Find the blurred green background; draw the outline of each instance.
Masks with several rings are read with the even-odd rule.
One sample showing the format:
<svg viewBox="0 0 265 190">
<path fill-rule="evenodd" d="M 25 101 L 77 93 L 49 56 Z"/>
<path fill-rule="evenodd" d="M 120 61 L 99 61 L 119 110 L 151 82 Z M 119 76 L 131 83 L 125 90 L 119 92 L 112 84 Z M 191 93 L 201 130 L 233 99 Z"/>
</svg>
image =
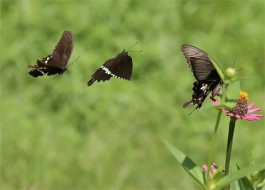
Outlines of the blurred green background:
<svg viewBox="0 0 265 190">
<path fill-rule="evenodd" d="M 198 187 L 172 156 L 160 140 L 165 139 L 184 152 L 200 165 L 206 162 L 217 113 L 207 97 L 202 108 L 187 116 L 194 108 L 183 109 L 181 104 L 191 99 L 194 78 L 179 47 L 185 43 L 194 45 L 209 53 L 223 69 L 234 65 L 236 69 L 244 68 L 237 73 L 250 78 L 241 82 L 241 88 L 249 93 L 249 103 L 255 101 L 258 107 L 264 108 L 264 98 L 265 6 L 263 1 L 137 1 L 130 0 L 82 1 L 26 1 L 1 0 L 1 185 L 2 189 L 29 189 L 33 190 L 64 189 L 198 189 Z M 255 162 L 264 162 L 265 154 L 265 133 L 264 120 L 254 122 L 238 121 L 235 133 L 232 157 L 232 161 L 243 167 L 249 164 L 249 154 Z M 69 30 L 74 33 L 75 41 L 74 49 L 68 67 L 70 73 L 58 78 L 46 76 L 37 78 L 29 77 L 27 66 L 46 56 L 51 52 L 64 30 Z M 144 50 L 140 53 L 134 52 L 129 53 L 133 60 L 134 67 L 131 81 L 113 79 L 104 83 L 95 83 L 90 88 L 86 84 L 92 74 L 108 59 L 115 56 L 124 49 L 127 49 L 138 41 L 140 42 L 132 50 Z M 224 164 L 229 118 L 223 116 L 218 136 L 214 160 L 220 167 Z"/>
</svg>

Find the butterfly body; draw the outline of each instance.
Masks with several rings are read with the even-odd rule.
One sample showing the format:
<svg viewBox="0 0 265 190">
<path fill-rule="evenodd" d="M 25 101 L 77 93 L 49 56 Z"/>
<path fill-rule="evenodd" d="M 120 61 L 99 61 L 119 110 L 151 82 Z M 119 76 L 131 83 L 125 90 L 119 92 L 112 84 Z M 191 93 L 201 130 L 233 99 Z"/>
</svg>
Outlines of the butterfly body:
<svg viewBox="0 0 265 190">
<path fill-rule="evenodd" d="M 130 80 L 132 73 L 133 64 L 132 63 L 132 59 L 124 49 L 123 51 L 116 56 L 116 57 L 109 59 L 92 75 L 92 79 L 87 83 L 89 87 L 91 85 L 96 81 L 99 82 L 104 82 L 110 80 L 111 77 L 116 78 L 124 79 L 126 80 Z"/>
<path fill-rule="evenodd" d="M 211 97 L 217 96 L 220 95 L 220 90 L 222 86 L 223 83 L 221 79 L 213 65 L 207 53 L 201 50 L 200 49 L 190 45 L 182 45 L 181 49 L 182 49 L 184 55 L 195 78 L 197 81 L 193 83 L 193 89 L 192 99 L 189 101 L 183 104 L 184 109 L 190 105 L 190 104 L 197 105 L 196 109 L 201 107 L 205 99 L 209 94 L 210 92 L 212 93 Z"/>
<path fill-rule="evenodd" d="M 30 68 L 29 74 L 33 76 L 34 77 L 42 76 L 46 74 L 49 75 L 53 75 L 58 74 L 60 75 L 64 73 L 67 69 L 67 64 L 72 52 L 73 48 L 73 42 L 74 44 L 73 37 L 73 33 L 69 31 L 64 31 L 58 43 L 55 47 L 52 53 L 50 54 L 46 57 L 41 60 L 37 60 L 37 61 L 36 65 L 31 65 L 27 66 Z"/>
</svg>

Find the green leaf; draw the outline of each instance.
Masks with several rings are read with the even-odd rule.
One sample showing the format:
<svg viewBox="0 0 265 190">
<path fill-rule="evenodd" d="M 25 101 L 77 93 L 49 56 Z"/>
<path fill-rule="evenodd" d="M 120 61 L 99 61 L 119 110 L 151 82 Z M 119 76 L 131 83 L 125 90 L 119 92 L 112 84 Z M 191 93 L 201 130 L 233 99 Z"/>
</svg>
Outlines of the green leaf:
<svg viewBox="0 0 265 190">
<path fill-rule="evenodd" d="M 251 180 L 255 187 L 258 189 L 259 186 L 261 190 L 265 185 L 265 170 L 261 170 L 259 171 L 252 176 Z"/>
<path fill-rule="evenodd" d="M 246 176 L 238 180 L 240 188 L 240 189 L 245 190 L 254 190 L 254 188 L 249 179 L 248 179 Z M 240 170 L 240 166 L 239 168 L 238 164 L 236 164 L 238 170 Z"/>
<path fill-rule="evenodd" d="M 265 169 L 265 164 L 254 164 L 256 165 L 251 165 L 249 166 L 232 173 L 224 177 L 219 181 L 217 183 L 216 190 L 220 189 L 226 186 L 234 181 L 242 178 L 246 176 L 250 175 L 256 171 L 259 171 Z"/>
<path fill-rule="evenodd" d="M 167 148 L 173 155 L 183 167 L 188 173 L 191 176 L 197 181 L 202 188 L 204 188 L 203 174 L 202 171 L 201 167 L 198 167 L 196 163 L 192 161 L 189 157 L 182 152 L 166 141 L 163 140 L 163 142 Z"/>
</svg>

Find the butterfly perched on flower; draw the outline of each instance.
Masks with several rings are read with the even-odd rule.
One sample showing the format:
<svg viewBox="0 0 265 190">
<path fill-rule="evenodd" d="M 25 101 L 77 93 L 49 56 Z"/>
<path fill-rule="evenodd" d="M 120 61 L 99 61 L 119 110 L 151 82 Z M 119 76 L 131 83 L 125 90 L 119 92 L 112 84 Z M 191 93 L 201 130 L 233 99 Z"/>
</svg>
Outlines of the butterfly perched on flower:
<svg viewBox="0 0 265 190">
<path fill-rule="evenodd" d="M 193 74 L 196 80 L 197 81 L 193 83 L 193 89 L 192 99 L 189 101 L 183 104 L 184 109 L 190 105 L 190 104 L 197 105 L 196 109 L 201 107 L 203 102 L 210 92 L 212 93 L 211 98 L 215 96 L 220 95 L 220 90 L 222 86 L 223 83 L 219 75 L 212 62 L 207 53 L 200 49 L 191 45 L 186 44 L 181 46 L 182 51 Z"/>
<path fill-rule="evenodd" d="M 67 69 L 67 64 L 72 52 L 74 44 L 73 33 L 69 31 L 64 31 L 59 41 L 55 47 L 51 54 L 41 60 L 37 60 L 37 61 L 36 65 L 29 65 L 28 68 L 30 68 L 29 74 L 34 77 L 42 76 L 46 74 L 49 75 L 53 75 L 58 74 L 60 75 L 64 73 Z"/>
</svg>

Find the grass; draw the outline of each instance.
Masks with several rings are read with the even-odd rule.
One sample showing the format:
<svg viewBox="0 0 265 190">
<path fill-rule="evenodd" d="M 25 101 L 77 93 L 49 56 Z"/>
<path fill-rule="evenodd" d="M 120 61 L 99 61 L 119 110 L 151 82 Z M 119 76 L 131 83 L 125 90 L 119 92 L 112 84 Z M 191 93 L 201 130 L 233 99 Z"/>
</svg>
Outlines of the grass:
<svg viewBox="0 0 265 190">
<path fill-rule="evenodd" d="M 182 109 L 182 104 L 191 98 L 193 78 L 179 47 L 185 43 L 194 45 L 208 52 L 223 69 L 235 63 L 235 67 L 242 70 L 238 71 L 238 75 L 251 77 L 242 81 L 242 89 L 250 93 L 250 101 L 254 101 L 264 109 L 264 55 L 265 49 L 264 28 L 264 3 L 260 1 L 187 1 L 134 1 L 130 0 L 104 1 L 18 1 L 1 0 L 1 162 L 1 188 L 6 189 L 145 189 L 197 189 L 198 187 L 177 163 L 161 142 L 162 137 L 179 148 L 200 164 L 205 164 L 217 112 L 211 108 L 208 98 L 201 109 L 188 116 L 193 107 L 186 110 Z M 27 74 L 29 64 L 35 64 L 36 60 L 46 56 L 53 48 L 64 30 L 71 30 L 75 36 L 75 47 L 70 61 L 80 58 L 68 66 L 69 72 L 59 79 L 48 77 L 33 78 Z M 239 121 L 235 131 L 232 160 L 243 166 L 249 164 L 249 149 L 255 162 L 264 162 L 264 120 L 254 122 Z M 95 70 L 108 59 L 133 45 L 136 41 L 140 43 L 131 50 L 144 50 L 140 53 L 131 52 L 134 66 L 132 81 L 112 79 L 105 83 L 96 83 L 89 87 L 85 85 Z M 214 158 L 218 165 L 224 165 L 228 122 L 229 118 L 223 117 L 217 141 L 217 150 Z"/>
</svg>

